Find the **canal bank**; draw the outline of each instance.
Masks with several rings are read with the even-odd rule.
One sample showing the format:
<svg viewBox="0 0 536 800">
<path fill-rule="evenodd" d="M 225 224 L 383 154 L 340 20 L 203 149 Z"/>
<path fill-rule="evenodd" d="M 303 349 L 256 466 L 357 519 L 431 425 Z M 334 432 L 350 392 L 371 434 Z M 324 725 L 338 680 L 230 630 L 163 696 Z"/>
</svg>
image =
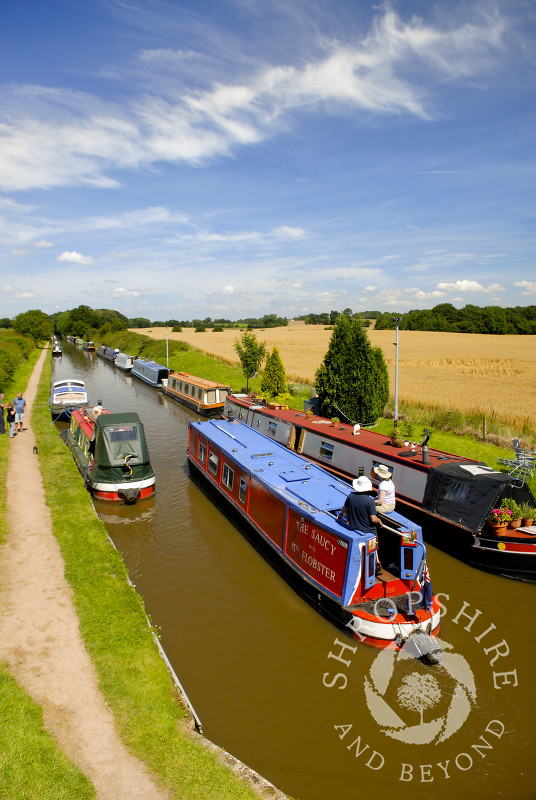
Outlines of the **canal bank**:
<svg viewBox="0 0 536 800">
<path fill-rule="evenodd" d="M 25 393 L 28 406 L 24 429 L 9 445 L 7 494 L 9 533 L 1 552 L 2 620 L 0 659 L 20 686 L 42 708 L 44 725 L 70 760 L 90 779 L 99 798 L 224 798 L 284 797 L 242 764 L 192 733 L 188 718 L 152 638 L 142 601 L 129 582 L 122 560 L 109 541 L 103 524 L 98 520 L 77 471 L 53 424 L 48 411 L 49 361 L 37 383 L 48 351 L 40 357 Z"/>
</svg>

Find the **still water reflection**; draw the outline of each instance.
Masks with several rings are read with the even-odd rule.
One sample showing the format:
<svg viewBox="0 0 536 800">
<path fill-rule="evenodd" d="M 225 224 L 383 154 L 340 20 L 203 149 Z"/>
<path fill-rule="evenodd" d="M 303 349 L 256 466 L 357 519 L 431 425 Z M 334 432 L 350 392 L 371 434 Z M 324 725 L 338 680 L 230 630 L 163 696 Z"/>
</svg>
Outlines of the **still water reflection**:
<svg viewBox="0 0 536 800">
<path fill-rule="evenodd" d="M 143 505 L 115 509 L 99 504 L 97 509 L 120 553 L 154 623 L 161 629 L 163 646 L 202 721 L 205 734 L 298 800 L 361 797 L 365 792 L 394 791 L 404 799 L 431 788 L 435 798 L 468 797 L 535 798 L 534 730 L 536 641 L 530 623 L 536 587 L 480 572 L 429 546 L 428 560 L 434 587 L 446 607 L 440 634 L 449 655 L 448 667 L 432 670 L 403 660 L 384 662 L 379 652 L 346 638 L 308 606 L 281 579 L 189 477 L 186 463 L 187 425 L 194 415 L 173 401 L 95 357 L 66 343 L 62 359 L 53 363 L 54 379 L 71 376 L 85 379 L 91 403 L 100 399 L 110 411 L 137 410 L 144 424 L 157 481 L 157 496 Z M 422 694 L 423 681 L 432 677 L 432 689 Z"/>
</svg>

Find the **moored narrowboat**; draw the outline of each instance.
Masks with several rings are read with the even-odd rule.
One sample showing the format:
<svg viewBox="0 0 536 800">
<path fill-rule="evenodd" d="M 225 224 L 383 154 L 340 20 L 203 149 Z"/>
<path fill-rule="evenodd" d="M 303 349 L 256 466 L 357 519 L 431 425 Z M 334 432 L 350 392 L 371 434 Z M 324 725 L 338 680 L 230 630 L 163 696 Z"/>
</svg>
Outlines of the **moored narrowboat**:
<svg viewBox="0 0 536 800">
<path fill-rule="evenodd" d="M 83 341 L 82 344 L 82 348 L 87 351 L 92 352 L 94 352 L 96 348 L 93 342 L 89 340 L 90 341 Z"/>
<path fill-rule="evenodd" d="M 224 408 L 226 396 L 231 392 L 231 388 L 227 385 L 195 376 L 185 372 L 170 372 L 167 380 L 163 380 L 162 391 L 169 396 L 203 416 L 221 416 Z"/>
<path fill-rule="evenodd" d="M 411 637 L 417 651 L 431 658 L 438 649 L 430 636 L 439 633 L 440 605 L 431 590 L 421 529 L 395 511 L 379 515 L 384 525 L 379 534 L 354 530 L 336 519 L 351 489 L 346 483 L 239 421 L 221 419 L 190 422 L 188 460 L 192 477 L 198 477 L 211 494 L 224 503 L 250 540 L 297 591 L 331 621 L 357 639 L 380 648 L 392 645 L 402 647 Z M 378 550 L 384 572 L 376 574 Z"/>
<path fill-rule="evenodd" d="M 509 529 L 505 535 L 495 535 L 488 523 L 489 513 L 505 499 L 536 506 L 536 501 L 525 481 L 489 467 L 484 463 L 431 448 L 426 437 L 420 445 L 395 446 L 386 435 L 341 422 L 334 425 L 324 417 L 264 403 L 249 395 L 232 395 L 227 397 L 223 416 L 237 418 L 349 482 L 361 473 L 370 476 L 374 484 L 379 482 L 372 469 L 382 464 L 388 468 L 396 488 L 397 507 L 421 524 L 426 540 L 474 566 L 506 576 L 536 583 L 536 527 Z"/>
<path fill-rule="evenodd" d="M 60 343 L 56 340 L 54 340 L 52 347 L 52 356 L 55 357 L 62 356 L 62 348 Z"/>
<path fill-rule="evenodd" d="M 88 399 L 84 381 L 73 379 L 65 379 L 51 382 L 50 405 L 52 419 L 55 421 L 69 421 L 72 413 L 75 409 L 84 408 L 88 406 Z"/>
<path fill-rule="evenodd" d="M 119 350 L 111 348 L 105 345 L 99 345 L 96 351 L 98 356 L 104 360 L 114 363 Z"/>
<path fill-rule="evenodd" d="M 152 496 L 155 492 L 155 474 L 151 464 L 143 426 L 136 412 L 112 413 L 94 410 L 79 410 L 72 413 L 70 426 L 63 436 L 84 479 L 85 485 L 95 498 L 103 501 L 130 504 Z"/>
<path fill-rule="evenodd" d="M 154 361 L 135 358 L 133 362 L 131 374 L 156 388 L 162 388 L 162 381 L 168 378 L 170 369 Z"/>
<path fill-rule="evenodd" d="M 134 356 L 128 355 L 122 352 L 118 352 L 115 359 L 114 363 L 117 368 L 125 372 L 130 372 L 132 369 L 134 360 Z"/>
</svg>

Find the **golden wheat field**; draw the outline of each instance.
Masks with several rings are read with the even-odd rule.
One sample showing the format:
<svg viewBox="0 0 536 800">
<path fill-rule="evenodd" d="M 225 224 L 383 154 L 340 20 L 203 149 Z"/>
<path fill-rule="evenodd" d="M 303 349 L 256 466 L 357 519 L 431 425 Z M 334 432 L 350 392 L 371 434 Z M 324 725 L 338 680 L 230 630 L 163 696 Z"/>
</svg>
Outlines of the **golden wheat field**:
<svg viewBox="0 0 536 800">
<path fill-rule="evenodd" d="M 532 430 L 536 416 L 536 336 L 502 336 L 411 331 L 400 331 L 399 336 L 399 402 L 417 403 L 432 407 L 451 408 L 466 412 L 482 412 L 488 417 L 495 415 L 511 425 L 521 428 L 528 423 Z M 294 323 L 286 327 L 255 331 L 258 341 L 264 342 L 267 348 L 278 347 L 289 381 L 313 384 L 316 370 L 323 360 L 329 345 L 331 332 L 323 327 Z M 208 329 L 203 333 L 197 333 L 191 328 L 184 328 L 181 333 L 168 333 L 169 337 L 185 341 L 206 353 L 234 364 L 238 362 L 233 346 L 240 333 L 236 329 L 215 333 Z M 395 332 L 371 330 L 367 331 L 372 345 L 381 347 L 389 370 L 391 397 L 394 393 L 395 357 Z M 166 328 L 136 329 L 136 332 L 165 340 Z"/>
</svg>

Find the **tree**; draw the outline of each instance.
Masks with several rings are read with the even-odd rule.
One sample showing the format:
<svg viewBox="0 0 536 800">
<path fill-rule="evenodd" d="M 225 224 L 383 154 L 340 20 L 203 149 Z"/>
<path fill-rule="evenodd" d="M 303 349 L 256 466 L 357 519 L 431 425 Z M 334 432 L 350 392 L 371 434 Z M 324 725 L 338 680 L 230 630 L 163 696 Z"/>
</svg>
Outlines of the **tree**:
<svg viewBox="0 0 536 800">
<path fill-rule="evenodd" d="M 267 396 L 272 398 L 285 393 L 287 385 L 285 369 L 277 347 L 274 347 L 270 355 L 268 355 L 265 365 L 264 372 L 261 381 L 261 391 Z"/>
<path fill-rule="evenodd" d="M 250 330 L 244 330 L 240 338 L 234 341 L 234 348 L 239 358 L 246 381 L 246 388 L 249 389 L 249 379 L 255 376 L 259 369 L 262 360 L 266 357 L 267 353 L 264 343 L 258 343 L 255 334 Z"/>
<path fill-rule="evenodd" d="M 403 680 L 397 692 L 397 695 L 401 705 L 420 714 L 420 724 L 423 725 L 423 718 L 424 710 L 437 704 L 441 697 L 441 692 L 437 680 L 432 675 L 422 675 L 417 672 L 413 672 Z"/>
<path fill-rule="evenodd" d="M 319 408 L 322 415 L 330 418 L 341 415 L 352 422 L 368 423 L 377 419 L 382 413 L 389 396 L 389 385 L 387 369 L 381 349 L 371 345 L 360 320 L 341 314 L 334 328 L 329 347 L 323 363 L 317 371 L 315 387 L 319 398 Z"/>
<path fill-rule="evenodd" d="M 45 340 L 50 339 L 53 333 L 53 325 L 52 321 L 48 315 L 40 310 L 30 310 L 16 316 L 13 322 L 13 327 L 19 334 L 31 336 L 36 343 Z"/>
</svg>

